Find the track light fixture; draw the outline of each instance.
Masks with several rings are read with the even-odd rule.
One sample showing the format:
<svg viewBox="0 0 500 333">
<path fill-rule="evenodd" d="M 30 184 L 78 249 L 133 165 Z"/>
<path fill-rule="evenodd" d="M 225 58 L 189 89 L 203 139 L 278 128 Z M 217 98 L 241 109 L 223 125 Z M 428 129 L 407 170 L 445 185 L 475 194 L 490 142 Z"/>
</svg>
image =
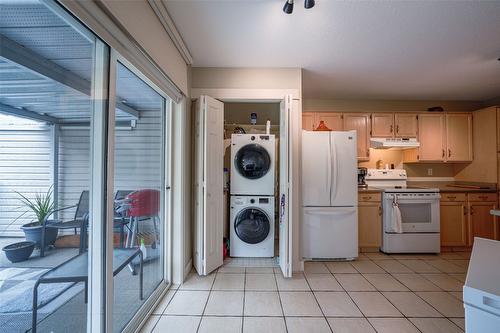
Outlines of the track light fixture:
<svg viewBox="0 0 500 333">
<path fill-rule="evenodd" d="M 283 10 L 286 14 L 291 14 L 293 11 L 294 4 L 294 0 L 287 0 L 284 5 Z"/>
<path fill-rule="evenodd" d="M 286 0 L 283 10 L 286 14 L 291 14 L 293 11 L 294 4 L 294 0 Z M 315 4 L 315 0 L 305 0 L 304 3 L 304 7 L 307 9 L 313 8 Z"/>
</svg>

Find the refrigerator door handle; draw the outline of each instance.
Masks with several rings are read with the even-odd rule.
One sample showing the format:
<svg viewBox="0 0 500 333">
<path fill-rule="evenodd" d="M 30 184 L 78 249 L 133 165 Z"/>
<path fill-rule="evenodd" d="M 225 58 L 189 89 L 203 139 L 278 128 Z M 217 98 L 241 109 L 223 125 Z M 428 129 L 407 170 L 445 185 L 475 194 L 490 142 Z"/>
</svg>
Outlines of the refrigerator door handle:
<svg viewBox="0 0 500 333">
<path fill-rule="evenodd" d="M 327 180 L 326 185 L 327 183 L 327 189 L 329 194 L 330 200 L 331 200 L 332 182 L 332 158 L 331 139 L 331 135 L 329 138 L 329 145 L 327 163 Z M 331 201 L 330 202 L 331 205 Z"/>
<path fill-rule="evenodd" d="M 331 136 L 330 141 L 331 152 L 332 158 L 333 170 L 331 170 L 331 179 L 332 177 L 331 185 L 333 188 L 333 197 L 332 194 L 332 190 L 330 190 L 330 200 L 332 205 L 337 195 L 337 191 L 338 169 L 338 164 L 337 153 L 335 145 L 335 141 L 333 136 Z"/>
</svg>

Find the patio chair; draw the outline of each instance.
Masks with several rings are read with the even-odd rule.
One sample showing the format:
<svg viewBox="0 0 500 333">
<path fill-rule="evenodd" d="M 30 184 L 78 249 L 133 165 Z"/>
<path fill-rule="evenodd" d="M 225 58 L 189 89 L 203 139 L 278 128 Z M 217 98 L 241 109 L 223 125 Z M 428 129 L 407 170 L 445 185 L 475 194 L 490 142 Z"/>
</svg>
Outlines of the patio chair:
<svg viewBox="0 0 500 333">
<path fill-rule="evenodd" d="M 130 193 L 135 192 L 132 190 L 118 190 L 115 194 L 114 199 L 114 203 L 115 207 L 114 212 L 114 229 L 119 229 L 120 233 L 120 241 L 119 239 L 120 248 L 124 248 L 124 229 L 126 225 L 130 222 L 130 217 L 128 217 L 125 210 L 120 208 L 122 203 Z"/>
<path fill-rule="evenodd" d="M 54 211 L 53 213 L 62 211 L 76 207 L 75 215 L 73 219 L 69 221 L 60 221 L 53 223 L 46 224 L 48 217 L 43 221 L 42 226 L 41 242 L 40 257 L 44 257 L 45 247 L 45 228 L 68 229 L 74 229 L 76 235 L 77 229 L 80 229 L 80 238 L 79 253 L 82 253 L 85 247 L 85 239 L 83 230 L 85 226 L 88 221 L 89 209 L 89 191 L 85 190 L 81 194 L 77 205 L 61 208 Z"/>
</svg>

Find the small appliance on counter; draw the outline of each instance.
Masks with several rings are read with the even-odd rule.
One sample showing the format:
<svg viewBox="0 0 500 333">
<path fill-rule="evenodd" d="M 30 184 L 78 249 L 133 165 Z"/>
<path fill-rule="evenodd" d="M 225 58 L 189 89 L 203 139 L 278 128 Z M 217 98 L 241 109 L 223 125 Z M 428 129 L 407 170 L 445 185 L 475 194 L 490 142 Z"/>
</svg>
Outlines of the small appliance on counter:
<svg viewBox="0 0 500 333">
<path fill-rule="evenodd" d="M 364 188 L 368 187 L 368 186 L 365 181 L 365 179 L 367 172 L 367 168 L 363 167 L 358 167 L 357 175 L 358 179 L 358 188 Z"/>
</svg>

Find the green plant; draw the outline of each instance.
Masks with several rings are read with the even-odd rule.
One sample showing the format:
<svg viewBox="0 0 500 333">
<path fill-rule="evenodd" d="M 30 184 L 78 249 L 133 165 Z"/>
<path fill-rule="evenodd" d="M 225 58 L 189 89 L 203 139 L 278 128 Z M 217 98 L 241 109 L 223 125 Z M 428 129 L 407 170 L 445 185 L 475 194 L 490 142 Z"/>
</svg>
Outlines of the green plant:
<svg viewBox="0 0 500 333">
<path fill-rule="evenodd" d="M 29 213 L 32 213 L 40 226 L 43 223 L 44 219 L 54 212 L 55 206 L 53 199 L 53 186 L 50 186 L 48 190 L 44 193 L 40 192 L 36 193 L 34 198 L 32 199 L 27 198 L 27 197 L 19 192 L 15 191 L 21 198 L 19 199 L 27 209 L 27 210 L 17 217 L 15 221 Z"/>
</svg>

